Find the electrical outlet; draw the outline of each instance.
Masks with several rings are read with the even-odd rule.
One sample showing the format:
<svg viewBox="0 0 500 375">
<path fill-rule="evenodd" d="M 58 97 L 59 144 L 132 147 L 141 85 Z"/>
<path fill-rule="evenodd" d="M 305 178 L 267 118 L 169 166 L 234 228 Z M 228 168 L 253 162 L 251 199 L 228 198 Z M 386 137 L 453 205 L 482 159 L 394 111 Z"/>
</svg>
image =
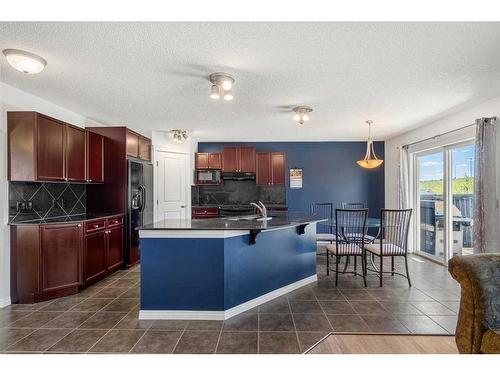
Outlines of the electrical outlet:
<svg viewBox="0 0 500 375">
<path fill-rule="evenodd" d="M 33 209 L 33 205 L 32 201 L 16 201 L 16 205 L 17 211 L 32 211 Z"/>
</svg>

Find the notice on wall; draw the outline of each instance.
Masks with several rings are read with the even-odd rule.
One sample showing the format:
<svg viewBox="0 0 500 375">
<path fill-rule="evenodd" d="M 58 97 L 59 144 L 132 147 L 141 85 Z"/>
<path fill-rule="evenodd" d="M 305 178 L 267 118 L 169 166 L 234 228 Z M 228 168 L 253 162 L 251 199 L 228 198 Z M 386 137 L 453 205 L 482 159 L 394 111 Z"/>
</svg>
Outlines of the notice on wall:
<svg viewBox="0 0 500 375">
<path fill-rule="evenodd" d="M 299 189 L 303 187 L 303 170 L 300 168 L 291 168 L 290 171 L 290 188 L 293 189 Z"/>
</svg>

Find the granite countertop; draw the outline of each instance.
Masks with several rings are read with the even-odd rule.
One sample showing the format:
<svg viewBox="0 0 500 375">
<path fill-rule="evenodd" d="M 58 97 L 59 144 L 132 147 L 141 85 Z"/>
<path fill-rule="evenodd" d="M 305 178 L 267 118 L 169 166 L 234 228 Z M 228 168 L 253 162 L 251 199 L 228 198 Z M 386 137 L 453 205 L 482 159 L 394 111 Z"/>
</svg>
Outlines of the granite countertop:
<svg viewBox="0 0 500 375">
<path fill-rule="evenodd" d="M 21 222 L 13 222 L 8 225 L 28 225 L 49 224 L 59 224 L 75 222 L 80 222 L 90 220 L 105 218 L 122 215 L 123 214 L 105 214 L 99 215 L 84 214 L 80 215 L 65 216 L 61 217 L 48 218 L 37 220 Z"/>
<path fill-rule="evenodd" d="M 219 208 L 224 206 L 227 204 L 196 204 L 191 206 L 193 207 L 191 208 Z M 264 203 L 267 209 L 272 208 L 288 208 L 287 204 Z M 226 205 L 235 206 L 239 206 L 237 205 L 244 206 L 249 206 L 249 204 L 228 204 Z"/>
<path fill-rule="evenodd" d="M 171 219 L 159 221 L 152 224 L 141 227 L 140 230 L 264 230 L 284 228 L 298 226 L 305 224 L 328 220 L 317 216 L 305 213 L 295 212 L 297 213 L 288 213 L 281 215 L 271 215 L 272 219 L 267 221 L 247 220 L 233 220 L 237 217 L 205 219 L 178 219 L 180 220 Z"/>
</svg>

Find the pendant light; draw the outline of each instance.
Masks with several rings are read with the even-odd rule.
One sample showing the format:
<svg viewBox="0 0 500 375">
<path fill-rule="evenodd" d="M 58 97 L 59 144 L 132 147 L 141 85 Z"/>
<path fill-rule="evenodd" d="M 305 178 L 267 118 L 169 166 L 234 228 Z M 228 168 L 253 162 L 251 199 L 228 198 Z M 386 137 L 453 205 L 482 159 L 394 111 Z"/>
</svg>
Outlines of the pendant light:
<svg viewBox="0 0 500 375">
<path fill-rule="evenodd" d="M 356 161 L 360 167 L 368 169 L 372 169 L 378 167 L 383 163 L 383 159 L 378 159 L 376 155 L 374 150 L 373 141 L 371 137 L 371 126 L 374 121 L 369 120 L 365 121 L 369 127 L 369 133 L 367 141 L 367 146 L 366 153 L 364 159 Z"/>
</svg>

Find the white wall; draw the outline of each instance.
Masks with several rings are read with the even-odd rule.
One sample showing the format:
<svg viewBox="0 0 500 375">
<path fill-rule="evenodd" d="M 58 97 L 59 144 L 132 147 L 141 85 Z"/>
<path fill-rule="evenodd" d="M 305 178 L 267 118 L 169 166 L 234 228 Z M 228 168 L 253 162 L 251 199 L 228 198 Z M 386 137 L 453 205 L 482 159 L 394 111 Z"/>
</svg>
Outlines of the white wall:
<svg viewBox="0 0 500 375">
<path fill-rule="evenodd" d="M 500 118 L 500 97 L 484 102 L 469 109 L 446 117 L 423 126 L 419 128 L 386 141 L 385 144 L 385 205 L 389 208 L 396 208 L 398 205 L 398 168 L 399 152 L 398 147 L 427 138 L 474 123 L 477 118 L 495 116 Z M 500 173 L 497 173 L 497 178 L 499 177 Z M 498 133 L 500 133 L 500 127 Z"/>
<path fill-rule="evenodd" d="M 8 217 L 8 193 L 7 170 L 7 138 L 6 134 L 7 124 L 7 111 L 36 111 L 78 126 L 82 127 L 88 124 L 96 124 L 84 116 L 61 107 L 35 96 L 22 91 L 6 84 L 0 82 L 0 307 L 10 304 L 10 253 Z"/>
</svg>

